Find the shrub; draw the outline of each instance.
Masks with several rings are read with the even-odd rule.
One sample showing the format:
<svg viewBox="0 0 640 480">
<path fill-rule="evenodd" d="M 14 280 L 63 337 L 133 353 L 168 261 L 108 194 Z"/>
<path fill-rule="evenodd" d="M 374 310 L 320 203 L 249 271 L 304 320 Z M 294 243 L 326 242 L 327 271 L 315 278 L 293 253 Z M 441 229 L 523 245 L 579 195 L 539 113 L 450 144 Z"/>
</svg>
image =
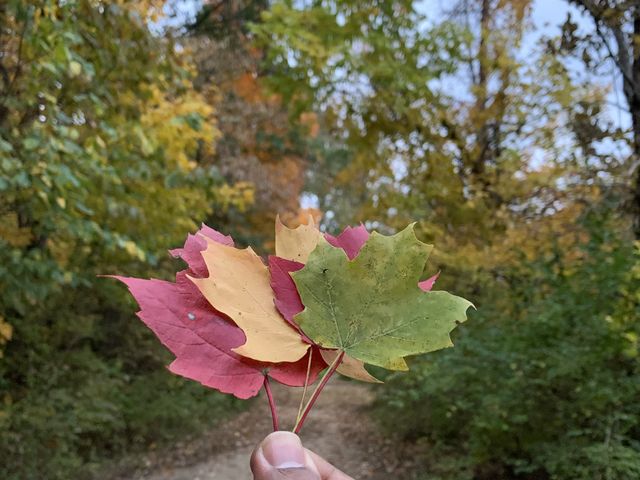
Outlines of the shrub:
<svg viewBox="0 0 640 480">
<path fill-rule="evenodd" d="M 384 424 L 411 440 L 428 443 L 430 452 L 424 460 L 432 479 L 494 478 L 605 479 L 628 480 L 640 478 L 640 367 L 638 351 L 640 276 L 640 257 L 630 242 L 616 237 L 605 228 L 581 249 L 581 260 L 563 266 L 560 252 L 553 258 L 541 260 L 510 282 L 496 282 L 483 297 L 478 310 L 454 340 L 455 348 L 428 356 L 412 363 L 412 373 L 396 375 L 389 380 L 378 400 L 379 414 Z M 504 309 L 504 298 L 513 304 L 511 309 Z"/>
</svg>

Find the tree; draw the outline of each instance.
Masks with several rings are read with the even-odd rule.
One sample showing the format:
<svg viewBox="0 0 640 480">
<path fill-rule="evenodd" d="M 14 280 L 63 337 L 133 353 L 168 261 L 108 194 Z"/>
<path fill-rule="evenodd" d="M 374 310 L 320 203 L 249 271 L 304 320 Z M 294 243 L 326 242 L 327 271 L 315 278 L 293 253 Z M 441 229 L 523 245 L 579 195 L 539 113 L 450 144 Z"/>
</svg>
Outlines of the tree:
<svg viewBox="0 0 640 480">
<path fill-rule="evenodd" d="M 438 105 L 439 99 L 429 83 L 440 75 L 451 71 L 460 41 L 459 33 L 449 23 L 438 29 L 438 34 L 429 35 L 420 27 L 423 17 L 415 10 L 412 1 L 386 1 L 374 2 L 326 1 L 296 5 L 282 1 L 275 2 L 253 29 L 259 46 L 265 50 L 264 70 L 270 73 L 266 83 L 277 92 L 292 109 L 294 116 L 305 110 L 315 110 L 323 127 L 318 163 L 323 165 L 325 153 L 348 151 L 349 161 L 328 182 L 335 182 L 336 192 L 327 189 L 328 200 L 319 202 L 329 206 L 329 214 L 336 223 L 347 220 L 336 207 L 350 198 L 348 211 L 360 218 L 374 218 L 367 214 L 382 195 L 372 195 L 371 186 L 380 190 L 387 188 L 393 177 L 391 161 L 404 148 L 412 148 L 412 142 L 406 140 L 413 135 L 417 144 L 421 137 L 433 138 L 437 136 L 429 126 L 435 112 L 429 105 Z M 322 173 L 318 172 L 310 181 L 317 184 Z"/>
<path fill-rule="evenodd" d="M 128 259 L 153 260 L 169 239 L 175 241 L 208 211 L 217 180 L 195 162 L 196 150 L 212 150 L 214 136 L 213 109 L 189 89 L 190 66 L 176 57 L 173 44 L 151 37 L 143 18 L 135 18 L 155 5 L 131 2 L 109 8 L 82 1 L 64 3 L 42 1 L 28 6 L 16 1 L 4 4 L 1 17 L 3 37 L 2 69 L 5 73 L 2 92 L 1 141 L 3 249 L 3 307 L 17 313 L 26 312 L 31 304 L 46 295 L 52 279 L 60 285 L 78 284 L 95 272 L 87 266 L 99 261 L 102 267 Z M 158 225 L 172 225 L 159 237 Z M 95 256 L 95 248 L 105 255 Z M 33 281 L 32 288 L 23 287 Z"/>
<path fill-rule="evenodd" d="M 605 90 L 575 83 L 559 59 L 539 48 L 524 62 L 518 55 L 524 33 L 528 32 L 531 2 L 486 0 L 479 2 L 460 1 L 454 4 L 443 21 L 431 22 L 417 11 L 412 1 L 355 2 L 343 0 L 300 3 L 276 2 L 253 29 L 266 55 L 264 68 L 271 73 L 267 82 L 295 110 L 314 108 L 320 118 L 322 147 L 308 176 L 320 202 L 329 209 L 328 227 L 347 221 L 367 220 L 392 229 L 417 219 L 423 235 L 440 246 L 440 251 L 456 251 L 456 257 L 439 257 L 438 262 L 468 271 L 480 266 L 489 270 L 515 258 L 505 252 L 526 251 L 533 256 L 561 238 L 569 243 L 579 235 L 574 220 L 589 198 L 599 195 L 600 185 L 586 187 L 578 179 L 579 161 L 591 162 L 593 145 L 600 137 L 579 138 L 574 123 L 585 109 L 596 128 L 604 129 L 599 109 Z M 563 231 L 541 242 L 531 233 L 537 230 L 551 231 L 559 226 Z M 582 146 L 588 150 L 582 159 L 575 157 Z"/>
<path fill-rule="evenodd" d="M 622 89 L 631 118 L 632 134 L 631 141 L 633 156 L 627 166 L 631 193 L 631 212 L 633 216 L 633 228 L 636 238 L 640 238 L 640 33 L 640 5 L 635 0 L 569 0 L 569 2 L 582 8 L 586 15 L 592 19 L 595 31 L 581 37 L 577 32 L 577 26 L 569 16 L 563 28 L 564 38 L 563 46 L 566 51 L 580 50 L 581 59 L 584 60 L 587 68 L 594 68 L 605 59 L 619 72 L 622 82 Z"/>
<path fill-rule="evenodd" d="M 163 354 L 146 342 L 145 330 L 134 321 L 124 293 L 96 275 L 118 273 L 163 275 L 167 248 L 178 245 L 211 211 L 242 202 L 242 192 L 225 182 L 212 167 L 198 162 L 199 155 L 210 155 L 217 137 L 213 106 L 191 87 L 195 71 L 188 57 L 180 54 L 171 36 L 154 35 L 148 26 L 164 5 L 158 0 L 109 2 L 40 0 L 31 2 L 12 0 L 0 4 L 0 347 L 5 351 L 0 363 L 0 395 L 4 400 L 0 414 L 0 449 L 2 478 L 75 478 L 74 469 L 94 461 L 100 452 L 120 450 L 166 432 L 154 432 L 150 425 L 185 424 L 200 407 L 212 408 L 218 397 L 198 401 L 192 393 L 182 394 L 189 418 L 149 397 L 145 390 L 167 390 L 166 402 L 177 397 L 175 380 L 157 375 L 165 361 Z M 146 403 L 144 415 L 132 415 L 139 402 Z"/>
<path fill-rule="evenodd" d="M 296 222 L 300 206 L 300 194 L 303 188 L 309 137 L 314 134 L 314 116 L 301 114 L 289 122 L 288 111 L 279 96 L 266 91 L 263 86 L 265 72 L 260 71 L 260 61 L 264 52 L 252 44 L 249 23 L 260 21 L 260 13 L 266 10 L 268 2 L 261 0 L 235 0 L 222 2 L 210 2 L 205 5 L 189 30 L 188 43 L 194 54 L 198 70 L 198 77 L 195 84 L 200 91 L 206 91 L 212 85 L 216 86 L 215 92 L 207 98 L 218 110 L 220 135 L 216 151 L 200 158 L 204 164 L 215 165 L 228 182 L 252 185 L 253 202 L 243 211 L 232 209 L 214 212 L 213 220 L 217 223 L 224 223 L 237 239 L 254 245 L 262 243 L 266 246 L 273 241 L 273 223 L 277 212 L 287 223 Z"/>
</svg>

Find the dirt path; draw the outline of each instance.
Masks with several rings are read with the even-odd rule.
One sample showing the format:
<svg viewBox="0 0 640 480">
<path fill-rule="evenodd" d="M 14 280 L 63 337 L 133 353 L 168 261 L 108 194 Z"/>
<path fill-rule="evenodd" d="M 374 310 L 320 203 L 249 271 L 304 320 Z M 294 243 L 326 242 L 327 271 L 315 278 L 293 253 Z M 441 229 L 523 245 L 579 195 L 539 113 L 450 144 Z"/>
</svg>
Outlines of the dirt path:
<svg viewBox="0 0 640 480">
<path fill-rule="evenodd" d="M 323 392 L 306 422 L 301 434 L 304 444 L 358 480 L 380 480 L 390 478 L 401 479 L 406 465 L 399 466 L 391 441 L 385 438 L 376 430 L 366 412 L 372 400 L 372 393 L 366 385 L 332 379 Z M 272 429 L 265 398 L 260 398 L 249 410 L 198 438 L 178 445 L 169 452 L 150 455 L 145 470 L 128 477 L 128 480 L 252 480 L 248 464 L 249 457 L 255 445 Z M 297 412 L 300 390 L 276 388 L 274 392 L 283 424 L 281 428 L 292 428 L 286 423 L 293 420 Z"/>
</svg>

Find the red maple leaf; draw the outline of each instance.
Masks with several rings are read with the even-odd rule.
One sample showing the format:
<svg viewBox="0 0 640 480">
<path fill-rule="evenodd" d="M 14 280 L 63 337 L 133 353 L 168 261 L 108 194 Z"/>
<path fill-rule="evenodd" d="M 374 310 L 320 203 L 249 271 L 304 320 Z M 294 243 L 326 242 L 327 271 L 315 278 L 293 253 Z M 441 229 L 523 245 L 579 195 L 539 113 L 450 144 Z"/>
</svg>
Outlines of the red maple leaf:
<svg viewBox="0 0 640 480">
<path fill-rule="evenodd" d="M 235 353 L 231 350 L 245 343 L 245 334 L 229 318 L 214 309 L 206 300 L 194 284 L 186 278 L 186 274 L 207 278 L 208 273 L 200 252 L 207 248 L 207 238 L 228 245 L 233 245 L 232 239 L 204 225 L 197 235 L 189 235 L 183 248 L 171 251 L 174 256 L 178 256 L 187 262 L 189 268 L 176 274 L 176 283 L 153 279 L 149 280 L 123 277 L 114 277 L 126 284 L 140 306 L 139 317 L 177 358 L 168 367 L 173 373 L 195 380 L 206 386 L 245 399 L 256 395 L 262 387 L 266 375 L 281 383 L 291 386 L 301 386 L 305 384 L 309 362 L 309 353 L 297 362 L 272 364 L 250 360 Z M 312 355 L 309 378 L 311 384 L 326 366 L 320 354 Z"/>
</svg>

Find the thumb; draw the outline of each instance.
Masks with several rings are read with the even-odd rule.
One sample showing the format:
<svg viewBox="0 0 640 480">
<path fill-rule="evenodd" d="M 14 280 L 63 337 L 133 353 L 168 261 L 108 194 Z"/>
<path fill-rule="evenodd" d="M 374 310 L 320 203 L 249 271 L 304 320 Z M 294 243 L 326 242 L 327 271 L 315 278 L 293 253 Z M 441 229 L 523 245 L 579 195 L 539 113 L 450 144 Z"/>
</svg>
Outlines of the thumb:
<svg viewBox="0 0 640 480">
<path fill-rule="evenodd" d="M 253 453 L 251 459 L 251 468 L 255 480 L 321 480 L 320 475 L 316 466 L 309 454 L 303 447 L 299 437 L 291 432 L 280 431 L 273 433 L 266 437 Z"/>
</svg>

